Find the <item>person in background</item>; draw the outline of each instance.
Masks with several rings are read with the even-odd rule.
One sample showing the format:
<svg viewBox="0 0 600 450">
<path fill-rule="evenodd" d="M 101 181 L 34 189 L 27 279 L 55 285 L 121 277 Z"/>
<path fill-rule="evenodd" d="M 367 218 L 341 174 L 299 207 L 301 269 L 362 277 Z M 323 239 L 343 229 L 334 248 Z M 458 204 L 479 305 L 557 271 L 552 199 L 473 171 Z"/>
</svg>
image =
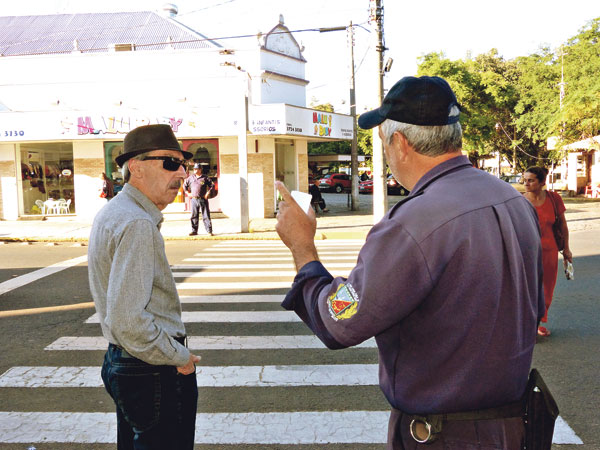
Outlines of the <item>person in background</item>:
<svg viewBox="0 0 600 450">
<path fill-rule="evenodd" d="M 316 222 L 314 212 L 304 213 L 281 182 L 276 184 L 284 199 L 279 205 L 276 229 L 283 242 L 291 250 L 298 273 L 281 306 L 294 311 L 330 349 L 352 347 L 374 336 L 379 350 L 379 384 L 392 407 L 388 428 L 388 449 L 426 448 L 431 449 L 466 448 L 521 449 L 525 433 L 521 399 L 526 389 L 539 320 L 544 313 L 540 237 L 536 211 L 525 198 L 505 182 L 474 168 L 467 157 L 461 154 L 462 137 L 457 100 L 448 83 L 439 77 L 404 77 L 390 89 L 381 107 L 358 117 L 362 129 L 378 126 L 386 158 L 395 178 L 412 192 L 395 206 L 371 230 L 348 278 L 333 277 L 320 262 L 314 241 Z"/>
<path fill-rule="evenodd" d="M 322 212 L 326 212 L 330 211 L 326 208 L 326 204 L 322 196 L 321 192 L 319 188 L 319 181 L 317 178 L 313 178 L 311 183 L 309 187 L 309 193 L 312 195 L 311 204 L 317 213 L 317 207 L 321 208 Z"/>
<path fill-rule="evenodd" d="M 88 256 L 89 283 L 103 335 L 109 342 L 101 373 L 106 389 L 115 402 L 117 418 L 117 449 L 122 450 L 193 450 L 198 396 L 195 367 L 200 358 L 189 351 L 186 345 L 186 332 L 181 316 L 181 306 L 173 276 L 165 252 L 164 242 L 160 230 L 163 219 L 162 210 L 174 200 L 186 175 L 184 164 L 193 154 L 181 150 L 170 125 L 149 125 L 136 128 L 128 133 L 124 140 L 124 152 L 115 159 L 123 169 L 125 186 L 118 196 L 104 206 L 95 217 L 90 237 Z"/>
<path fill-rule="evenodd" d="M 185 181 L 183 186 L 184 190 L 191 198 L 191 220 L 192 232 L 189 233 L 190 237 L 198 234 L 199 214 L 202 213 L 203 222 L 206 232 L 213 237 L 212 224 L 210 216 L 209 197 L 211 190 L 215 187 L 212 181 L 207 175 L 200 163 L 195 163 L 193 167 L 193 173 Z"/>
<path fill-rule="evenodd" d="M 103 171 L 102 176 L 103 183 L 101 193 L 101 197 L 105 198 L 108 200 L 112 199 L 114 196 L 114 186 L 112 181 Z"/>
<path fill-rule="evenodd" d="M 564 239 L 563 262 L 566 266 L 567 261 L 572 263 L 572 253 L 569 246 L 569 234 L 568 227 L 564 213 L 566 209 L 562 198 L 556 193 L 544 189 L 548 172 L 545 168 L 537 167 L 528 167 L 523 176 L 525 191 L 524 195 L 536 209 L 539 220 L 541 232 L 542 258 L 544 278 L 545 315 L 541 318 L 542 323 L 547 323 L 549 310 L 552 300 L 557 279 L 558 263 L 558 255 L 559 251 L 554 237 L 553 228 L 557 216 Z M 538 326 L 538 336 L 550 336 L 550 330 L 544 326 Z"/>
</svg>

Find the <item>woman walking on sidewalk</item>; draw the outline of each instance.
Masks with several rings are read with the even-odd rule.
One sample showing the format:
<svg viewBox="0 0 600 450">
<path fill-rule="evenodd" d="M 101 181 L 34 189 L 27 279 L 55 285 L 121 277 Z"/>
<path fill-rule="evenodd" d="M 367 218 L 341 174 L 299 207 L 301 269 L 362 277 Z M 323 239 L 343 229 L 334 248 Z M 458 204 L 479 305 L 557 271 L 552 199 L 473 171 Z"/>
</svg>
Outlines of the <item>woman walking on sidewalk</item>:
<svg viewBox="0 0 600 450">
<path fill-rule="evenodd" d="M 569 235 L 568 228 L 564 213 L 566 209 L 561 197 L 556 193 L 543 189 L 546 183 L 547 169 L 539 167 L 529 167 L 523 177 L 525 189 L 525 196 L 536 209 L 538 216 L 541 233 L 543 276 L 543 281 L 546 312 L 541 321 L 547 324 L 548 311 L 552 301 L 553 293 L 557 281 L 558 259 L 559 250 L 553 232 L 553 225 L 557 219 L 564 239 L 563 262 L 566 266 L 567 261 L 572 263 L 572 255 L 569 245 Z M 537 335 L 544 336 L 550 336 L 551 332 L 544 326 L 539 326 Z"/>
</svg>

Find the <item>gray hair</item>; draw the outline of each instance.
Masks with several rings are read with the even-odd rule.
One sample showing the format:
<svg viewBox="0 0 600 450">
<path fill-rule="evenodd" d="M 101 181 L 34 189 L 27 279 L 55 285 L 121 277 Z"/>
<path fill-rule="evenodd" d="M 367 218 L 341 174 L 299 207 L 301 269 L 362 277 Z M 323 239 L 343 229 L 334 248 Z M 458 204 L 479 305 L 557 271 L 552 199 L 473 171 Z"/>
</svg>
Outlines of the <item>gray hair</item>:
<svg viewBox="0 0 600 450">
<path fill-rule="evenodd" d="M 392 142 L 393 134 L 397 132 L 401 133 L 407 140 L 417 153 L 427 156 L 433 157 L 456 151 L 462 149 L 462 129 L 459 122 L 450 125 L 434 126 L 423 126 L 404 123 L 386 119 L 380 126 L 384 138 L 389 146 Z M 460 113 L 459 109 L 454 105 L 450 111 L 449 116 L 455 116 Z"/>
<path fill-rule="evenodd" d="M 121 169 L 123 177 L 123 182 L 124 184 L 128 182 L 130 178 L 131 174 L 129 168 L 129 161 L 134 160 L 143 160 L 144 157 L 147 156 L 144 152 L 143 154 L 137 155 L 133 157 L 126 161 Z"/>
</svg>

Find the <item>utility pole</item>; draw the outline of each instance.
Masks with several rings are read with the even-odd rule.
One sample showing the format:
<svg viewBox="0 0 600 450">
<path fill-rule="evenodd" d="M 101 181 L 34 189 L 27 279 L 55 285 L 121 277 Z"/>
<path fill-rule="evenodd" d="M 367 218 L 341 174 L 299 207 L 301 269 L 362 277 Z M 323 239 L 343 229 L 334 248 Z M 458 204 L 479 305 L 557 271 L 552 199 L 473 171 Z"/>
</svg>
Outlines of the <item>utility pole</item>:
<svg viewBox="0 0 600 450">
<path fill-rule="evenodd" d="M 383 143 L 379 137 L 377 129 L 373 129 L 373 135 L 372 139 L 373 149 L 372 164 L 373 162 L 373 217 L 375 222 L 379 221 L 384 216 L 387 211 L 387 184 L 385 155 L 383 149 Z M 385 49 L 383 42 L 383 0 L 370 0 L 370 21 L 375 29 L 374 37 L 377 54 L 377 104 L 378 108 L 382 104 L 384 96 L 383 75 L 384 75 L 383 64 L 383 60 Z"/>
<path fill-rule="evenodd" d="M 240 229 L 241 233 L 249 233 L 249 207 L 248 184 L 248 166 L 247 143 L 248 117 L 248 75 L 244 70 L 241 73 L 242 84 L 241 82 L 242 92 L 240 106 L 240 111 L 238 127 L 238 159 L 239 169 L 240 191 Z"/>
<path fill-rule="evenodd" d="M 357 124 L 356 111 L 355 88 L 354 48 L 354 29 L 351 21 L 348 30 L 348 35 L 350 51 L 350 113 L 352 117 L 353 128 L 351 148 L 351 210 L 355 211 L 359 210 L 359 190 L 358 165 L 357 142 Z"/>
</svg>

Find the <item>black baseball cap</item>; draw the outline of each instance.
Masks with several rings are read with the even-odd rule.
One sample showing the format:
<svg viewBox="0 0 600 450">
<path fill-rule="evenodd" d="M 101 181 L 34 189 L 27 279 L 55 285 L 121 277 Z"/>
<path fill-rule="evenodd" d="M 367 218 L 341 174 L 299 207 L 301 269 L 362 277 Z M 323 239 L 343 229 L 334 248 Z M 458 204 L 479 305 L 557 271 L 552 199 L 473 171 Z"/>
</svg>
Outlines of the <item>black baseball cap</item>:
<svg viewBox="0 0 600 450">
<path fill-rule="evenodd" d="M 459 115 L 449 116 L 449 112 L 454 105 L 460 108 L 455 95 L 447 82 L 439 77 L 430 77 L 426 76 L 418 77 L 409 76 L 403 78 L 392 87 L 384 98 L 382 106 L 359 116 L 358 121 L 359 126 L 364 129 L 370 129 L 381 124 L 387 119 L 410 124 L 428 126 L 450 125 L 459 121 Z"/>
</svg>

